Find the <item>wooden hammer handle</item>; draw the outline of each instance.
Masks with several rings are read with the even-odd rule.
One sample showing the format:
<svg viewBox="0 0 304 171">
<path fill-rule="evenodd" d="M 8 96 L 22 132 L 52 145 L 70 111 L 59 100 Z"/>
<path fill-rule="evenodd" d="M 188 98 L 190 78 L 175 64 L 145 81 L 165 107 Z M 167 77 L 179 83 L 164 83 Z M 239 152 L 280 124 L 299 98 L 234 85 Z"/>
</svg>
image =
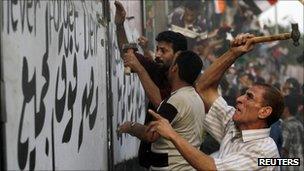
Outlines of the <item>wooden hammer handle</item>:
<svg viewBox="0 0 304 171">
<path fill-rule="evenodd" d="M 272 41 L 281 40 L 285 40 L 291 38 L 291 33 L 285 33 L 281 34 L 268 36 L 262 36 L 251 38 L 252 41 L 253 39 L 253 43 L 269 42 Z"/>
</svg>

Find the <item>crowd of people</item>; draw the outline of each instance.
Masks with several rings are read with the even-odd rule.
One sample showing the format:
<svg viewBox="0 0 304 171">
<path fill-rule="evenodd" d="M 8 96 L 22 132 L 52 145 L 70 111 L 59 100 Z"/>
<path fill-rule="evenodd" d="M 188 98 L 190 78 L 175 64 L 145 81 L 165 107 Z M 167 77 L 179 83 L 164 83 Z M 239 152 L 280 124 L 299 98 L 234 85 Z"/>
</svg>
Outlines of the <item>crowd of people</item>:
<svg viewBox="0 0 304 171">
<path fill-rule="evenodd" d="M 283 113 L 282 118 L 272 126 L 271 135 L 278 146 L 281 155 L 285 158 L 299 156 L 303 162 L 303 145 L 300 143 L 303 142 L 303 124 L 304 112 L 303 108 L 304 100 L 304 84 L 301 85 L 297 79 L 292 77 L 284 76 L 282 69 L 287 60 L 283 60 L 288 56 L 288 49 L 281 46 L 279 42 L 275 44 L 263 44 L 257 47 L 255 51 L 251 56 L 255 56 L 254 60 L 245 61 L 238 65 L 237 63 L 230 67 L 220 83 L 221 92 L 228 105 L 235 106 L 237 97 L 245 93 L 247 89 L 255 83 L 266 83 L 276 87 L 283 92 L 286 108 Z M 174 30 L 175 25 L 181 27 L 200 33 L 210 33 L 205 37 L 187 37 L 188 43 L 193 50 L 199 54 L 204 62 L 205 68 L 209 66 L 216 58 L 224 53 L 229 47 L 229 42 L 228 37 L 231 36 L 235 37 L 237 34 L 245 32 L 257 35 L 269 35 L 271 30 L 266 26 L 260 26 L 256 16 L 249 8 L 248 4 L 235 1 L 228 2 L 226 12 L 219 14 L 207 15 L 208 5 L 211 1 L 203 3 L 198 0 L 196 1 L 180 1 L 175 3 L 175 8 L 169 16 L 169 29 Z M 217 142 L 211 135 L 207 133 L 204 142 L 201 147 L 202 152 L 210 154 L 218 150 L 220 146 Z M 297 58 L 297 62 L 303 63 L 301 56 Z M 298 153 L 286 155 L 285 150 L 291 153 Z M 214 23 L 210 18 L 216 19 Z M 293 145 L 288 144 L 292 141 Z M 269 54 L 266 52 L 272 52 Z M 289 92 L 295 92 L 290 94 Z"/>
<path fill-rule="evenodd" d="M 276 52 L 271 53 L 263 46 L 254 44 L 249 39 L 258 34 L 268 34 L 259 32 L 260 28 L 254 18 L 254 14 L 249 12 L 244 4 L 229 4 L 238 6 L 229 11 L 233 17 L 217 16 L 220 22 L 207 23 L 207 19 L 200 11 L 201 1 L 186 1 L 182 6 L 178 6 L 169 16 L 169 31 L 162 31 L 156 38 L 157 43 L 155 53 L 146 48 L 148 40 L 142 36 L 139 40 L 139 44 L 144 48 L 144 55 L 135 53 L 131 50 L 121 51 L 125 66 L 130 67 L 138 76 L 144 88 L 149 100 L 147 116 L 144 124 L 129 121 L 121 124 L 117 133 L 127 133 L 142 139 L 138 155 L 140 165 L 152 170 L 189 170 L 193 169 L 202 170 L 277 170 L 277 166 L 257 166 L 257 158 L 299 158 L 301 166 L 293 166 L 281 167 L 285 170 L 298 170 L 303 169 L 303 153 L 304 131 L 303 127 L 304 107 L 304 84 L 300 84 L 296 78 L 280 79 L 279 75 L 281 71 L 278 65 L 274 62 L 276 67 L 265 67 L 267 60 L 258 57 L 253 60 L 248 60 L 248 53 L 254 52 L 256 56 L 267 56 L 272 59 Z M 127 41 L 123 25 L 126 13 L 120 2 L 115 1 L 116 8 L 115 21 L 117 28 L 117 38 L 120 50 Z M 237 59 L 251 61 L 238 66 Z M 203 65 L 196 62 L 200 57 Z M 198 76 L 203 67 L 202 75 Z"/>
</svg>

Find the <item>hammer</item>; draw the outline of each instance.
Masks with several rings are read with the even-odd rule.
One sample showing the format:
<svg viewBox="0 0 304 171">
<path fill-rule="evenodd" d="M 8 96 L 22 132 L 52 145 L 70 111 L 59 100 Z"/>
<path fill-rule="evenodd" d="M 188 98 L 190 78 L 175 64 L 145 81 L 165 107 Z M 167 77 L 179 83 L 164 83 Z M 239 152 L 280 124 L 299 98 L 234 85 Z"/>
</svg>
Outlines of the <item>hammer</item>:
<svg viewBox="0 0 304 171">
<path fill-rule="evenodd" d="M 123 44 L 122 48 L 124 53 L 125 53 L 129 50 L 127 49 L 132 49 L 134 54 L 137 50 L 138 52 L 138 48 L 136 43 L 125 43 L 127 44 Z M 124 68 L 124 72 L 126 75 L 130 75 L 131 71 L 131 68 L 130 67 L 126 67 Z"/>
<path fill-rule="evenodd" d="M 253 43 L 258 43 L 274 41 L 279 40 L 286 40 L 291 38 L 293 40 L 293 44 L 296 46 L 299 46 L 299 43 L 300 33 L 298 29 L 298 25 L 299 24 L 296 23 L 292 24 L 292 29 L 291 33 L 284 33 L 275 35 L 267 36 L 262 36 L 256 37 L 249 39 L 253 41 Z"/>
</svg>

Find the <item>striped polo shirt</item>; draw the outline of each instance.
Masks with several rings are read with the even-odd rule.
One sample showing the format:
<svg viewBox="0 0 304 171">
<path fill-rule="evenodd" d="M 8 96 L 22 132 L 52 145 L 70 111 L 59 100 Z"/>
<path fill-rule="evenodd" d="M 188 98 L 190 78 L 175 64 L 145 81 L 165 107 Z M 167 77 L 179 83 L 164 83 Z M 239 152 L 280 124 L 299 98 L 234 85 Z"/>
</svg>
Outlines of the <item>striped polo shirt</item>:
<svg viewBox="0 0 304 171">
<path fill-rule="evenodd" d="M 203 120 L 205 115 L 205 111 L 203 101 L 195 90 L 192 86 L 183 87 L 172 93 L 170 97 L 162 102 L 158 108 L 157 112 L 164 117 L 169 120 L 174 130 L 185 139 L 193 146 L 199 149 L 203 139 Z M 161 136 L 156 142 L 152 143 L 151 149 L 152 153 L 152 165 L 149 170 L 195 170 L 182 156 L 171 142 Z"/>
<path fill-rule="evenodd" d="M 225 100 L 220 96 L 213 104 L 205 118 L 204 123 L 205 130 L 211 134 L 220 144 L 220 148 L 218 152 L 214 153 L 212 156 L 214 159 L 217 170 L 279 170 L 279 168 L 275 166 L 258 166 L 258 158 L 280 158 L 277 147 L 273 139 L 269 137 L 270 128 L 264 129 L 259 129 L 245 130 L 241 131 L 237 129 L 232 119 L 232 117 L 235 112 L 235 108 L 228 106 Z"/>
</svg>

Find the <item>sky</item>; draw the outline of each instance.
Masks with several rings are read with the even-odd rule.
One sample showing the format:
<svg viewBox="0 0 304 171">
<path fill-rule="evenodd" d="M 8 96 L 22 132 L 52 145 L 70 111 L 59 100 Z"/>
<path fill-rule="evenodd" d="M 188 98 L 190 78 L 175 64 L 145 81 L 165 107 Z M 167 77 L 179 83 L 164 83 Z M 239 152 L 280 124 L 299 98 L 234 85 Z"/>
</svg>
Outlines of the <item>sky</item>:
<svg viewBox="0 0 304 171">
<path fill-rule="evenodd" d="M 304 33 L 304 5 L 302 4 L 297 0 L 279 0 L 277 4 L 276 3 L 278 14 L 278 23 L 281 25 L 290 25 L 291 22 L 296 22 L 298 23 L 300 32 Z M 268 20 L 270 20 L 272 25 L 275 23 L 275 7 L 273 6 L 264 12 L 259 16 L 259 20 L 261 24 L 266 23 L 264 24 L 269 23 Z"/>
</svg>

